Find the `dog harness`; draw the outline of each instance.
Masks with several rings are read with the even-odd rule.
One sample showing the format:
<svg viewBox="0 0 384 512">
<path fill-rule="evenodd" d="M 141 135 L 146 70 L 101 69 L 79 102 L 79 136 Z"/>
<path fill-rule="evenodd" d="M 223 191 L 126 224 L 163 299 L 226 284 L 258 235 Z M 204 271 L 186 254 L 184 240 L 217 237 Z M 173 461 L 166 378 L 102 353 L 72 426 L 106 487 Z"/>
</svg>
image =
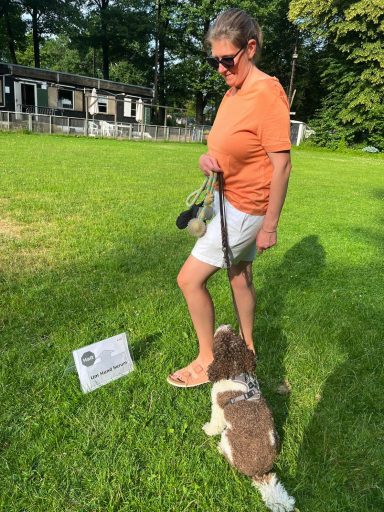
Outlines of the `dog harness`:
<svg viewBox="0 0 384 512">
<path fill-rule="evenodd" d="M 244 394 L 238 396 L 230 399 L 229 403 L 233 404 L 243 400 L 251 400 L 255 401 L 261 399 L 261 393 L 260 389 L 259 384 L 256 378 L 246 373 L 243 373 L 231 379 L 235 382 L 240 383 L 245 385 L 247 390 Z"/>
</svg>

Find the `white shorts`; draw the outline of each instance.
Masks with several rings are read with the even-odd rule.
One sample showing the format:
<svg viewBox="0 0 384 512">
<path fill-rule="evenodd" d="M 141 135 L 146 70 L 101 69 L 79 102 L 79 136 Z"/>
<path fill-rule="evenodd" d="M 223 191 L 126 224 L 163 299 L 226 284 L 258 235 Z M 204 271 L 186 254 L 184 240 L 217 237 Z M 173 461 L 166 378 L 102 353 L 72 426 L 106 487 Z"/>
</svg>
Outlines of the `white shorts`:
<svg viewBox="0 0 384 512">
<path fill-rule="evenodd" d="M 254 261 L 256 254 L 256 236 L 262 225 L 265 216 L 252 215 L 239 211 L 225 199 L 225 209 L 228 235 L 229 255 L 231 264 L 243 261 Z M 207 230 L 205 234 L 198 239 L 191 253 L 195 258 L 201 261 L 220 268 L 226 268 L 222 246 L 221 229 L 219 205 L 219 194 L 215 191 L 214 198 L 214 217 L 207 225 Z"/>
</svg>

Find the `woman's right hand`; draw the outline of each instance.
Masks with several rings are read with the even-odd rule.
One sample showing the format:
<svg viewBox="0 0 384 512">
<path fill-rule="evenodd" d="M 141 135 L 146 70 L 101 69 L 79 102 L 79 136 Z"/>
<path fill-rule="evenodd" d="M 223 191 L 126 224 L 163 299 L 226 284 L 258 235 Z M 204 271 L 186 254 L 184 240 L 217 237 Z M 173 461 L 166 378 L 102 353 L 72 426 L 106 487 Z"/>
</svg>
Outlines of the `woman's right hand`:
<svg viewBox="0 0 384 512">
<path fill-rule="evenodd" d="M 216 159 L 208 154 L 208 153 L 201 155 L 200 159 L 199 160 L 199 164 L 200 168 L 206 176 L 209 176 L 210 172 L 214 171 L 215 172 L 222 172 L 222 171 Z"/>
</svg>

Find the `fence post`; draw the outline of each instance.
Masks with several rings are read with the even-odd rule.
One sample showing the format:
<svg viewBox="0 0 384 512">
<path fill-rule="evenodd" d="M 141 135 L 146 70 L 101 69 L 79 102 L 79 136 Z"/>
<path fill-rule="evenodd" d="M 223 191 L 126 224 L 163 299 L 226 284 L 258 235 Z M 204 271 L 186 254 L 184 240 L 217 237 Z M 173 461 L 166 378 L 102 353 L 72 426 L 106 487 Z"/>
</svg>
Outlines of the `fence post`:
<svg viewBox="0 0 384 512">
<path fill-rule="evenodd" d="M 68 127 L 68 132 L 67 132 L 69 136 L 70 132 L 70 119 L 68 116 L 67 121 L 68 119 L 67 123 Z"/>
<path fill-rule="evenodd" d="M 49 133 L 52 134 L 52 117 L 50 114 L 49 119 Z"/>
<path fill-rule="evenodd" d="M 129 128 L 128 137 L 130 141 L 132 138 L 132 124 L 129 124 Z"/>
<path fill-rule="evenodd" d="M 7 115 L 8 113 L 7 118 L 7 123 L 8 131 L 10 131 L 10 113 L 8 110 Z"/>
<path fill-rule="evenodd" d="M 155 140 L 157 143 L 158 131 L 158 125 L 156 125 L 155 128 Z"/>
<path fill-rule="evenodd" d="M 170 127 L 167 127 L 166 130 L 166 140 L 169 141 L 170 133 Z"/>
<path fill-rule="evenodd" d="M 32 117 L 32 115 L 30 112 L 28 115 L 28 129 L 31 133 L 33 129 Z"/>
</svg>

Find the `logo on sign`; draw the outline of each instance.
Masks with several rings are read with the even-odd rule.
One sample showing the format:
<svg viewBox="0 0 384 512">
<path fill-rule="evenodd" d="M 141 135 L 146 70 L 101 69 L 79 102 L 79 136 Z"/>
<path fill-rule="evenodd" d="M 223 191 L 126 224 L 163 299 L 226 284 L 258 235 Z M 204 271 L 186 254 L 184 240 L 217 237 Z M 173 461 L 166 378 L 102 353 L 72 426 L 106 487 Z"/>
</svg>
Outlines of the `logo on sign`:
<svg viewBox="0 0 384 512">
<path fill-rule="evenodd" d="M 95 362 L 95 355 L 93 352 L 89 351 L 86 351 L 81 357 L 81 361 L 84 366 L 88 367 L 92 366 Z"/>
</svg>

